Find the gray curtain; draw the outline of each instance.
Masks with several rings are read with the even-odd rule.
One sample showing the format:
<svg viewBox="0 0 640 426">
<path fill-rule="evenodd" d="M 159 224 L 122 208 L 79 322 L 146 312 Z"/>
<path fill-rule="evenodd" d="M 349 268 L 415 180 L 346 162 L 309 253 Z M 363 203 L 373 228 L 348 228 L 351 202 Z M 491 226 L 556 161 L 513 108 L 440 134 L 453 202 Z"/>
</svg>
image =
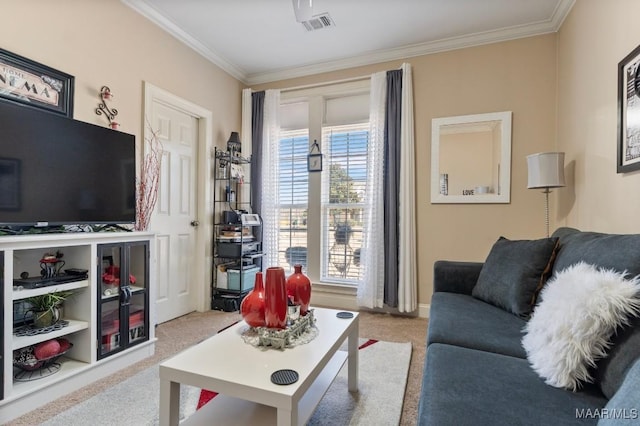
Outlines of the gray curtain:
<svg viewBox="0 0 640 426">
<path fill-rule="evenodd" d="M 401 133 L 402 77 L 402 70 L 387 71 L 387 95 L 385 119 L 384 154 L 384 210 L 385 272 L 384 303 L 388 306 L 394 308 L 398 306 L 398 233 L 398 213 L 401 151 L 400 138 Z"/>
<path fill-rule="evenodd" d="M 264 103 L 265 95 L 264 91 L 252 93 L 252 150 L 251 173 L 251 201 L 252 212 L 261 215 L 262 187 L 262 167 L 263 137 Z"/>
</svg>

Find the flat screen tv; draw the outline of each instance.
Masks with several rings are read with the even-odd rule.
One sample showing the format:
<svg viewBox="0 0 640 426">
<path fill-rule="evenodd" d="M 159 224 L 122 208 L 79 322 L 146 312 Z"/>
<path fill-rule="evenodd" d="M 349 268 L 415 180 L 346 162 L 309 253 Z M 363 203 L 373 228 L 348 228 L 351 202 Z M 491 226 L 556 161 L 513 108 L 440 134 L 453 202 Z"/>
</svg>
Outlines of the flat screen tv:
<svg viewBox="0 0 640 426">
<path fill-rule="evenodd" d="M 73 224 L 130 224 L 135 222 L 135 136 L 31 108 L 0 101 L 0 226 L 49 226 Z"/>
</svg>

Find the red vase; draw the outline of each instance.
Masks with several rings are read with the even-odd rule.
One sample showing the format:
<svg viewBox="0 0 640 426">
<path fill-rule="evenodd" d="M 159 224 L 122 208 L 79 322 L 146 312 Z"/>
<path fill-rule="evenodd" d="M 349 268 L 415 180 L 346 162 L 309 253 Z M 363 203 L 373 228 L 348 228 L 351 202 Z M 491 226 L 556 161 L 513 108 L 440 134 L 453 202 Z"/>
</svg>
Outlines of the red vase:
<svg viewBox="0 0 640 426">
<path fill-rule="evenodd" d="M 287 306 L 287 297 L 284 268 L 280 267 L 270 267 L 266 269 L 265 292 L 265 319 L 266 327 L 282 329 L 286 328 Z"/>
<path fill-rule="evenodd" d="M 263 282 L 263 275 L 261 271 L 256 272 L 254 288 L 246 295 L 241 304 L 240 309 L 242 317 L 249 326 L 254 327 L 265 327 L 265 290 Z"/>
<path fill-rule="evenodd" d="M 311 283 L 308 277 L 302 273 L 302 265 L 296 264 L 294 267 L 294 273 L 289 276 L 286 281 L 287 293 L 288 297 L 293 299 L 294 304 L 300 305 L 300 314 L 304 316 L 307 314 L 309 307 L 311 295 Z"/>
</svg>

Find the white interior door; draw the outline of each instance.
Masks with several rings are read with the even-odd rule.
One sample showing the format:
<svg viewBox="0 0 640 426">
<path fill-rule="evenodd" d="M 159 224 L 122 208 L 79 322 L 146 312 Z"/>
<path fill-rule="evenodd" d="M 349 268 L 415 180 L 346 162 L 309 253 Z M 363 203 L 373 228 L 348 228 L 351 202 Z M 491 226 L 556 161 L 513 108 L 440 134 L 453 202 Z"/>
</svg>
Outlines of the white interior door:
<svg viewBox="0 0 640 426">
<path fill-rule="evenodd" d="M 199 124 L 197 118 L 169 104 L 153 99 L 151 106 L 150 123 L 154 131 L 158 132 L 163 151 L 157 203 L 150 225 L 150 230 L 156 232 L 156 303 L 157 323 L 161 323 L 196 310 L 196 295 L 194 273 L 197 269 L 197 263 L 195 259 L 197 217 L 197 164 Z"/>
</svg>

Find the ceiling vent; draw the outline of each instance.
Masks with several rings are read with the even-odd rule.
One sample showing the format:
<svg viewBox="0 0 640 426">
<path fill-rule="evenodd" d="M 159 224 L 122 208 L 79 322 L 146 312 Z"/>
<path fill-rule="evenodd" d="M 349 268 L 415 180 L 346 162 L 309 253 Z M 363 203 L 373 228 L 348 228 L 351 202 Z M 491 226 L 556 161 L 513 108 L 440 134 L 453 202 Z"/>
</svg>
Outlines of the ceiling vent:
<svg viewBox="0 0 640 426">
<path fill-rule="evenodd" d="M 310 20 L 302 22 L 307 31 L 313 31 L 325 28 L 331 27 L 335 27 L 335 24 L 328 13 L 324 13 L 317 15 L 313 16 Z"/>
</svg>

